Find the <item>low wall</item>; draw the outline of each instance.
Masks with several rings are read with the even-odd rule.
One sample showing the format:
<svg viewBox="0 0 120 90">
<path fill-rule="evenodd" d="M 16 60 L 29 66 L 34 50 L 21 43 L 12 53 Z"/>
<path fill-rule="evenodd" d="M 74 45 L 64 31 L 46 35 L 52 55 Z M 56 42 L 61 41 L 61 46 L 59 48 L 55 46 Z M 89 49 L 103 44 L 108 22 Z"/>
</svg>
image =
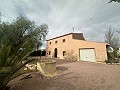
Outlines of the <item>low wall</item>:
<svg viewBox="0 0 120 90">
<path fill-rule="evenodd" d="M 37 62 L 37 70 L 41 72 L 41 73 L 48 74 L 52 74 L 56 72 L 56 61 L 52 60 L 53 61 L 49 61 Z"/>
</svg>

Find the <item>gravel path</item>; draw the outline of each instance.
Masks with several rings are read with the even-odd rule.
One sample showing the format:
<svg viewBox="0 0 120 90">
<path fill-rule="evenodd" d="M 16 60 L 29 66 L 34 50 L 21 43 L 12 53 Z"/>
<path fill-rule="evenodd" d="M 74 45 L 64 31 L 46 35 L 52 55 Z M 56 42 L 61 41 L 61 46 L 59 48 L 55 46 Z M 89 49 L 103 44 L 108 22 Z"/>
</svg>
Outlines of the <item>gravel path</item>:
<svg viewBox="0 0 120 90">
<path fill-rule="evenodd" d="M 120 90 L 120 65 L 111 65 L 101 64 L 86 62 L 81 62 L 63 61 L 57 61 L 57 69 L 61 70 L 62 71 L 61 74 L 53 78 L 48 79 L 46 78 L 45 78 L 42 80 L 39 74 L 40 73 L 33 73 L 32 75 L 33 77 L 29 79 L 24 80 L 20 80 L 21 77 L 19 77 L 10 82 L 9 85 L 11 86 L 11 90 Z"/>
</svg>

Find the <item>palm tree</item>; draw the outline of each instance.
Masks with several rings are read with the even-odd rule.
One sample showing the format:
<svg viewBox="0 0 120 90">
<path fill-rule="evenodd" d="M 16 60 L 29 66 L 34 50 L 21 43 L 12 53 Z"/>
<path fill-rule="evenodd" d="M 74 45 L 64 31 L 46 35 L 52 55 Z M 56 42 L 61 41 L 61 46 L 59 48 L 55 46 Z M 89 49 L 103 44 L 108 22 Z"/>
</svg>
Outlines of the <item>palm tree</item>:
<svg viewBox="0 0 120 90">
<path fill-rule="evenodd" d="M 9 81 L 18 76 L 24 73 L 18 73 L 19 70 L 26 64 L 34 60 L 28 60 L 27 58 L 29 54 L 30 50 L 27 51 L 27 49 L 24 51 L 19 51 L 20 49 L 18 51 L 17 55 L 16 53 L 9 54 L 11 53 L 11 46 L 7 46 L 3 45 L 0 49 L 0 90 L 5 88 L 5 87 Z M 26 60 L 26 62 L 24 63 L 22 63 L 22 60 Z"/>
<path fill-rule="evenodd" d="M 9 82 L 11 80 L 22 74 L 25 74 L 22 72 L 18 72 L 28 63 L 34 61 L 33 59 L 28 59 L 29 54 L 35 50 L 35 43 L 36 39 L 39 35 L 43 35 L 41 36 L 45 37 L 47 33 L 47 28 L 48 28 L 46 24 L 43 24 L 38 27 L 36 27 L 34 23 L 29 20 L 21 16 L 17 18 L 17 20 L 11 23 L 4 23 L 0 25 L 0 57 L 0 90 L 4 90 Z M 24 63 L 22 62 L 24 59 Z M 44 37 L 43 39 L 45 39 Z"/>
</svg>

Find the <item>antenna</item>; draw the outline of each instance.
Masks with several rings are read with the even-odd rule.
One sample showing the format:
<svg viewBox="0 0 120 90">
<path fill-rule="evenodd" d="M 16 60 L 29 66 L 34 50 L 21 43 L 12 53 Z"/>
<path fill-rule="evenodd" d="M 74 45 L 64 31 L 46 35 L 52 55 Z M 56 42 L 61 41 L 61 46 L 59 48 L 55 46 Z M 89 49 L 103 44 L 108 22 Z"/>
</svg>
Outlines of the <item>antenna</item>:
<svg viewBox="0 0 120 90">
<path fill-rule="evenodd" d="M 74 32 L 74 26 L 73 28 L 73 34 Z"/>
</svg>

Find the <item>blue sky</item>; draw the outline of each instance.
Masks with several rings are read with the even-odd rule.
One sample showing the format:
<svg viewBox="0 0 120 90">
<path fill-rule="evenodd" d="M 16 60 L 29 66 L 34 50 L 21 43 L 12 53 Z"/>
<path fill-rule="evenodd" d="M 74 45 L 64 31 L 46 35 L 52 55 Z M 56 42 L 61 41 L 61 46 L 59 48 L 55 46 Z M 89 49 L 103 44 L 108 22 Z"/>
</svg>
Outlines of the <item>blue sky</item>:
<svg viewBox="0 0 120 90">
<path fill-rule="evenodd" d="M 26 17 L 32 20 L 34 20 L 37 25 L 41 25 L 39 24 L 44 23 L 48 24 L 49 29 L 49 33 L 48 34 L 47 39 L 51 38 L 68 33 L 69 33 L 73 32 L 73 26 L 74 28 L 74 32 L 82 33 L 84 34 L 85 39 L 91 41 L 104 42 L 104 38 L 105 32 L 110 26 L 115 30 L 120 30 L 120 5 L 119 3 L 111 2 L 113 3 L 108 3 L 109 0 L 0 0 L 0 10 L 2 13 L 2 21 L 11 21 L 15 19 L 19 14 L 21 14 Z"/>
</svg>

